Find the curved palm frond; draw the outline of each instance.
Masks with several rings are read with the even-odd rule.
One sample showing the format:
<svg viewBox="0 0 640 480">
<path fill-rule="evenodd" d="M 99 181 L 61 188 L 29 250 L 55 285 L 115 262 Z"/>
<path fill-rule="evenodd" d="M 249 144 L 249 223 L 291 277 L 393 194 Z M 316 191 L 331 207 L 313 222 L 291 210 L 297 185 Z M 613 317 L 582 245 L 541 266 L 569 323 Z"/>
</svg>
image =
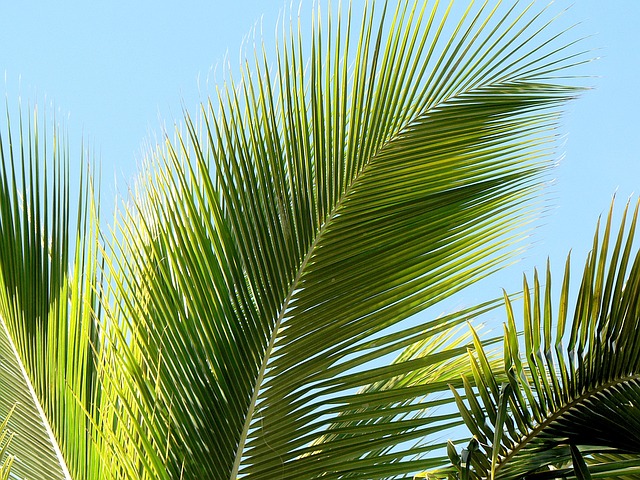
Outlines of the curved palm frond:
<svg viewBox="0 0 640 480">
<path fill-rule="evenodd" d="M 293 33 L 278 46 L 276 68 L 259 52 L 254 67 L 244 69 L 241 84 L 231 82 L 219 91 L 219 108 L 210 101 L 197 122 L 187 115 L 185 130 L 150 154 L 140 186 L 121 214 L 109 263 L 111 299 L 106 308 L 116 367 L 104 374 L 118 389 L 112 402 L 122 444 L 110 460 L 133 478 L 343 478 L 385 478 L 418 470 L 413 458 L 425 450 L 404 445 L 438 428 L 457 425 L 457 419 L 422 415 L 429 403 L 415 401 L 429 393 L 446 392 L 467 348 L 440 348 L 387 365 L 370 364 L 414 343 L 434 341 L 466 319 L 459 315 L 390 333 L 401 321 L 489 274 L 517 252 L 524 226 L 541 207 L 536 200 L 554 148 L 554 129 L 561 105 L 577 92 L 552 78 L 581 59 L 545 35 L 544 13 L 487 7 L 469 8 L 460 20 L 449 17 L 451 9 L 403 0 L 394 12 L 368 4 L 356 37 L 350 10 L 325 30 L 318 18 L 311 43 L 311 59 L 304 64 L 303 41 Z M 382 418 L 405 418 L 406 422 L 375 422 Z M 383 414 L 371 405 L 386 405 Z"/>
<path fill-rule="evenodd" d="M 524 336 L 519 342 L 511 301 L 506 297 L 508 323 L 505 327 L 504 367 L 507 377 L 501 387 L 496 379 L 501 370 L 488 367 L 477 371 L 474 379 L 476 388 L 466 390 L 466 402 L 459 396 L 459 404 L 468 426 L 479 444 L 479 450 L 471 462 L 478 478 L 514 479 L 519 478 L 636 478 L 640 471 L 639 453 L 640 395 L 640 255 L 632 249 L 640 202 L 636 206 L 627 232 L 623 221 L 615 241 L 611 237 L 612 204 L 602 239 L 596 233 L 592 251 L 586 263 L 573 317 L 569 320 L 569 261 L 566 267 L 557 317 L 552 315 L 551 276 L 547 268 L 546 284 L 542 288 L 536 274 L 532 290 L 524 278 Z"/>
</svg>

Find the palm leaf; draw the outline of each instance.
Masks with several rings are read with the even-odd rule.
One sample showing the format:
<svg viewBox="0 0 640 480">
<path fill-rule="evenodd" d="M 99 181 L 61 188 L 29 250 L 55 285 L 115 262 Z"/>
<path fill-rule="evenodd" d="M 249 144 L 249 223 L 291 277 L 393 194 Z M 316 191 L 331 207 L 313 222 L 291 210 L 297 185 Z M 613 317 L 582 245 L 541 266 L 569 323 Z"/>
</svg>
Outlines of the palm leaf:
<svg viewBox="0 0 640 480">
<path fill-rule="evenodd" d="M 107 260 L 110 278 L 105 330 L 111 337 L 113 364 L 105 363 L 105 377 L 113 388 L 113 413 L 118 419 L 114 435 L 123 441 L 110 459 L 114 468 L 142 478 L 336 478 L 341 477 L 384 478 L 418 470 L 414 457 L 432 448 L 406 447 L 406 442 L 459 423 L 455 418 L 423 415 L 432 400 L 415 400 L 441 391 L 450 405 L 454 398 L 445 392 L 452 373 L 460 373 L 467 345 L 451 349 L 436 340 L 466 319 L 462 314 L 399 330 L 399 323 L 489 274 L 515 255 L 526 225 L 541 206 L 536 200 L 554 148 L 554 130 L 560 106 L 577 92 L 552 78 L 579 60 L 542 33 L 538 13 L 471 7 L 459 21 L 449 17 L 451 9 L 404 1 L 393 11 L 368 4 L 356 36 L 352 12 L 314 24 L 308 64 L 300 37 L 293 32 L 279 44 L 273 69 L 262 52 L 243 71 L 240 83 L 230 80 L 196 120 L 186 114 L 185 127 L 148 155 L 145 171 L 116 225 L 113 252 Z M 438 348 L 388 364 L 370 364 L 417 342 L 435 342 Z"/>
<path fill-rule="evenodd" d="M 611 238 L 611 210 L 601 239 L 596 233 L 592 251 L 586 263 L 573 317 L 568 319 L 569 265 L 568 261 L 561 293 L 560 306 L 555 328 L 551 308 L 551 274 L 547 271 L 546 285 L 542 288 L 536 274 L 532 290 L 525 279 L 524 292 L 524 335 L 521 342 L 517 339 L 515 319 L 511 302 L 507 297 L 508 323 L 505 328 L 505 368 L 508 382 L 507 415 L 497 415 L 502 406 L 491 386 L 500 371 L 489 367 L 475 375 L 477 390 L 491 392 L 483 399 L 481 411 L 471 410 L 468 403 L 458 402 L 483 450 L 477 464 L 479 478 L 634 478 L 638 473 L 638 427 L 640 420 L 637 407 L 640 389 L 638 380 L 639 366 L 638 302 L 640 283 L 640 256 L 631 249 L 637 221 L 639 202 L 633 212 L 627 232 L 624 219 L 615 239 Z"/>
<path fill-rule="evenodd" d="M 351 11 L 324 26 L 317 16 L 308 64 L 300 35 L 285 33 L 273 69 L 262 52 L 242 72 L 241 83 L 228 82 L 195 122 L 188 114 L 175 139 L 151 152 L 139 185 L 117 220 L 110 245 L 102 246 L 90 176 L 81 178 L 77 221 L 71 219 L 68 150 L 56 129 L 51 144 L 36 122 L 0 141 L 3 166 L 0 179 L 0 352 L 4 358 L 0 381 L 15 393 L 0 398 L 0 414 L 5 418 L 18 400 L 7 424 L 12 433 L 13 474 L 26 478 L 300 478 L 385 478 L 403 475 L 440 462 L 435 456 L 444 443 L 422 439 L 460 424 L 455 414 L 433 412 L 456 401 L 449 389 L 463 371 L 493 368 L 488 360 L 478 366 L 465 355 L 471 344 L 455 331 L 469 316 L 495 306 L 495 302 L 413 326 L 399 323 L 489 274 L 517 254 L 527 224 L 542 207 L 537 198 L 555 147 L 554 130 L 561 105 L 577 92 L 554 77 L 581 60 L 553 37 L 545 37 L 544 13 L 470 7 L 458 22 L 450 10 L 402 1 L 394 12 L 368 4 L 357 36 Z M 384 360 L 401 351 L 396 361 Z"/>
<path fill-rule="evenodd" d="M 15 433 L 9 449 L 14 457 L 12 473 L 22 478 L 56 479 L 61 478 L 88 478 L 90 472 L 99 473 L 93 426 L 87 414 L 96 415 L 97 383 L 94 356 L 98 336 L 94 313 L 98 309 L 97 290 L 99 271 L 97 245 L 96 212 L 88 177 L 82 177 L 77 220 L 73 222 L 70 205 L 68 149 L 56 126 L 51 139 L 40 125 L 37 110 L 34 119 L 23 126 L 22 118 L 17 136 L 9 130 L 7 138 L 0 138 L 0 155 L 2 162 L 0 174 L 0 351 L 3 366 L 0 379 L 4 394 L 0 396 L 0 415 L 4 419 L 13 408 L 6 428 Z"/>
</svg>

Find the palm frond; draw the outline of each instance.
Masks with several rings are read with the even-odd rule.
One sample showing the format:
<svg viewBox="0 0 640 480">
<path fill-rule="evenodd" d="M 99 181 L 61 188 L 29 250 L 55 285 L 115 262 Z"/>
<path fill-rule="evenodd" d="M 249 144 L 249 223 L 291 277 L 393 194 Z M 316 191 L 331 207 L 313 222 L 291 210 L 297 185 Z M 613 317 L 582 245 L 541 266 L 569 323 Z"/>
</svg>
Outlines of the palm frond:
<svg viewBox="0 0 640 480">
<path fill-rule="evenodd" d="M 98 310 L 97 285 L 99 276 L 96 209 L 88 178 L 81 179 L 77 220 L 73 221 L 70 204 L 68 149 L 56 126 L 50 139 L 45 128 L 39 125 L 38 111 L 25 126 L 20 119 L 19 132 L 0 139 L 0 303 L 0 351 L 3 367 L 0 371 L 0 382 L 11 395 L 0 395 L 0 415 L 3 419 L 14 408 L 7 426 L 15 434 L 9 450 L 15 457 L 11 473 L 26 478 L 87 478 L 88 472 L 97 468 L 94 433 L 87 413 L 95 414 L 97 393 L 94 354 L 97 343 L 97 325 L 93 315 Z"/>
<path fill-rule="evenodd" d="M 478 404 L 467 395 L 467 402 L 458 401 L 465 417 L 482 450 L 473 463 L 480 478 L 631 478 L 639 472 L 637 463 L 640 417 L 638 406 L 640 391 L 640 335 L 638 331 L 640 282 L 640 255 L 632 247 L 640 203 L 638 202 L 631 216 L 630 226 L 626 229 L 627 208 L 617 236 L 612 239 L 611 224 L 613 204 L 601 239 L 596 232 L 592 251 L 586 263 L 573 317 L 569 319 L 569 260 L 566 267 L 557 317 L 552 314 L 551 275 L 548 268 L 544 288 L 535 275 L 532 289 L 524 278 L 524 332 L 522 340 L 518 339 L 515 317 L 510 300 L 506 297 L 508 322 L 505 328 L 504 364 L 507 380 L 499 390 L 494 377 L 501 372 L 492 368 L 481 369 L 474 377 L 477 392 L 482 393 Z"/>
<path fill-rule="evenodd" d="M 309 63 L 305 63 L 302 39 L 293 32 L 278 45 L 274 69 L 263 52 L 256 53 L 255 66 L 243 68 L 241 81 L 220 87 L 218 102 L 204 106 L 200 121 L 187 116 L 184 129 L 150 154 L 139 186 L 117 221 L 110 270 L 107 332 L 113 343 L 112 355 L 125 369 L 105 367 L 105 378 L 120 388 L 112 402 L 125 455 L 113 455 L 114 467 L 143 478 L 336 478 L 348 475 L 381 479 L 417 469 L 415 464 L 401 462 L 420 453 L 420 448 L 393 448 L 427 433 L 434 425 L 456 425 L 457 419 L 421 416 L 426 406 L 413 401 L 429 393 L 446 392 L 450 377 L 443 368 L 437 369 L 440 380 L 426 374 L 420 383 L 396 383 L 433 365 L 459 364 L 467 348 L 437 349 L 387 365 L 363 368 L 413 342 L 432 342 L 465 320 L 460 314 L 389 334 L 391 327 L 493 272 L 516 254 L 525 226 L 542 206 L 536 201 L 554 150 L 554 131 L 560 107 L 578 91 L 552 78 L 580 60 L 538 26 L 541 14 L 483 7 L 468 10 L 460 21 L 449 17 L 450 10 L 402 0 L 394 13 L 386 3 L 379 11 L 369 2 L 356 36 L 350 10 L 325 30 L 319 18 L 314 27 Z M 406 423 L 376 422 L 381 412 L 359 406 L 385 404 L 384 418 L 404 418 Z"/>
</svg>

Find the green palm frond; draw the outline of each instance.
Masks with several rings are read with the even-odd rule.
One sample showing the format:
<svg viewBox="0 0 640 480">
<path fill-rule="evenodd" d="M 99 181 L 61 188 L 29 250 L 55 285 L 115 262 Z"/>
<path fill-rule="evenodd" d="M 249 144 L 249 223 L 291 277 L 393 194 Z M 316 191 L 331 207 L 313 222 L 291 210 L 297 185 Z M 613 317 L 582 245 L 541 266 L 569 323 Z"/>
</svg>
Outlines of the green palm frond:
<svg viewBox="0 0 640 480">
<path fill-rule="evenodd" d="M 390 364 L 371 364 L 416 342 L 432 342 L 465 320 L 462 314 L 401 330 L 398 323 L 489 274 L 514 256 L 525 233 L 522 228 L 542 206 L 536 201 L 554 150 L 554 131 L 560 106 L 578 91 L 552 79 L 580 60 L 544 34 L 537 13 L 487 7 L 470 8 L 459 21 L 449 16 L 451 9 L 404 1 L 395 10 L 369 3 L 356 36 L 350 10 L 326 29 L 318 19 L 311 41 L 310 61 L 304 62 L 303 40 L 294 33 L 279 44 L 273 69 L 262 52 L 242 73 L 242 81 L 221 87 L 218 102 L 204 106 L 200 121 L 186 115 L 186 126 L 149 156 L 141 181 L 119 218 L 113 255 L 107 260 L 111 277 L 108 313 L 116 360 L 127 368 L 105 372 L 108 379 L 121 388 L 112 402 L 129 455 L 113 454 L 114 467 L 143 478 L 342 478 L 385 478 L 419 469 L 412 459 L 423 449 L 404 446 L 434 429 L 457 425 L 458 419 L 425 416 L 419 397 L 440 392 L 451 405 L 450 373 L 460 373 L 467 346 L 439 349 Z M 432 364 L 439 379 L 418 374 Z M 415 382 L 398 381 L 415 374 Z M 384 413 L 369 406 L 385 405 Z M 443 365 L 458 365 L 448 373 Z"/>
<path fill-rule="evenodd" d="M 548 268 L 545 285 L 541 286 L 536 274 L 531 289 L 525 278 L 524 291 L 524 336 L 518 339 L 514 312 L 510 300 L 506 297 L 508 320 L 505 330 L 504 363 L 506 382 L 499 386 L 495 379 L 500 370 L 489 367 L 478 370 L 474 376 L 475 388 L 466 390 L 466 401 L 458 397 L 463 416 L 481 448 L 473 463 L 478 478 L 516 479 L 521 478 L 636 478 L 639 472 L 640 392 L 640 336 L 638 321 L 640 317 L 640 257 L 632 248 L 640 201 L 633 212 L 627 231 L 624 219 L 616 238 L 611 238 L 611 210 L 601 239 L 596 233 L 592 251 L 586 263 L 573 317 L 569 319 L 569 261 L 566 268 L 557 316 L 552 315 L 551 276 Z M 484 358 L 480 348 L 479 359 Z"/>
<path fill-rule="evenodd" d="M 56 129 L 50 138 L 35 121 L 0 139 L 0 324 L 1 385 L 13 393 L 0 396 L 0 414 L 11 432 L 12 475 L 24 478 L 230 479 L 399 478 L 443 463 L 445 434 L 461 424 L 450 385 L 472 391 L 472 383 L 461 379 L 464 372 L 493 372 L 498 366 L 480 352 L 480 362 L 466 353 L 483 345 L 458 330 L 469 318 L 498 306 L 495 301 L 416 324 L 402 322 L 497 270 L 519 254 L 529 224 L 545 205 L 539 197 L 556 148 L 556 126 L 562 106 L 580 90 L 566 85 L 561 76 L 584 57 L 551 32 L 546 10 L 484 5 L 470 7 L 454 19 L 454 6 L 401 0 L 394 11 L 388 3 L 368 2 L 360 20 L 349 9 L 327 17 L 326 27 L 318 14 L 309 44 L 294 32 L 285 33 L 275 52 L 274 65 L 262 50 L 242 70 L 240 82 L 229 80 L 196 119 L 188 114 L 173 138 L 149 152 L 140 180 L 117 216 L 112 239 L 104 242 L 90 175 L 81 177 L 76 220 L 71 212 L 68 148 Z M 494 384 L 485 398 L 501 394 Z M 581 451 L 589 464 L 597 455 Z"/>
<path fill-rule="evenodd" d="M 10 447 L 14 459 L 12 473 L 24 478 L 85 478 L 93 467 L 97 469 L 94 431 L 88 414 L 97 418 L 97 376 L 94 359 L 98 335 L 94 313 L 98 308 L 97 288 L 99 275 L 96 207 L 88 178 L 81 178 L 77 219 L 73 220 L 70 205 L 68 148 L 56 127 L 50 140 L 40 125 L 37 111 L 33 120 L 24 125 L 21 119 L 19 132 L 0 139 L 0 154 L 2 165 L 0 176 L 0 351 L 3 366 L 0 377 L 3 393 L 0 397 L 0 414 L 4 420 L 10 409 L 14 410 L 7 427 L 15 434 Z"/>
</svg>

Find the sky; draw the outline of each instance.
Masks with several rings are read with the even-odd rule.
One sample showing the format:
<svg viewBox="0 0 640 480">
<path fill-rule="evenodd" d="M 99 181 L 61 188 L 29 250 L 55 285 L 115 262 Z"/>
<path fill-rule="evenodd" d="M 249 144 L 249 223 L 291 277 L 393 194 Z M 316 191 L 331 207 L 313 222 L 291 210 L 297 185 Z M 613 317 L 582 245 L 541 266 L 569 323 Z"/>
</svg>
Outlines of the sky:
<svg viewBox="0 0 640 480">
<path fill-rule="evenodd" d="M 242 45 L 250 38 L 253 27 L 269 42 L 274 38 L 275 26 L 285 3 L 279 0 L 194 1 L 81 2 L 77 0 L 56 2 L 3 2 L 0 11 L 0 74 L 4 74 L 3 85 L 10 107 L 16 103 L 46 105 L 66 125 L 73 155 L 77 154 L 81 141 L 90 144 L 101 162 L 103 195 L 108 198 L 127 189 L 143 156 L 143 145 L 181 118 L 183 107 L 193 113 L 222 77 L 220 72 L 226 58 L 234 68 L 238 65 Z M 582 44 L 598 58 L 583 70 L 592 76 L 593 89 L 568 106 L 559 131 L 563 136 L 562 159 L 552 174 L 555 179 L 549 191 L 552 206 L 535 230 L 531 246 L 522 261 L 497 278 L 509 290 L 518 287 L 523 270 L 529 273 L 533 266 L 544 267 L 548 255 L 559 274 L 569 249 L 576 263 L 581 263 L 589 250 L 597 216 L 607 211 L 614 191 L 620 207 L 629 196 L 640 193 L 640 89 L 636 86 L 640 71 L 640 38 L 636 32 L 640 16 L 640 3 L 636 0 L 558 0 L 555 7 L 558 11 L 573 4 L 561 21 L 567 24 L 580 23 L 576 30 L 582 35 L 590 35 Z M 302 23 L 307 26 L 313 0 L 303 0 Z M 489 284 L 479 295 L 499 296 L 498 284 Z M 360 8 L 362 0 L 353 0 L 354 11 Z"/>
</svg>

